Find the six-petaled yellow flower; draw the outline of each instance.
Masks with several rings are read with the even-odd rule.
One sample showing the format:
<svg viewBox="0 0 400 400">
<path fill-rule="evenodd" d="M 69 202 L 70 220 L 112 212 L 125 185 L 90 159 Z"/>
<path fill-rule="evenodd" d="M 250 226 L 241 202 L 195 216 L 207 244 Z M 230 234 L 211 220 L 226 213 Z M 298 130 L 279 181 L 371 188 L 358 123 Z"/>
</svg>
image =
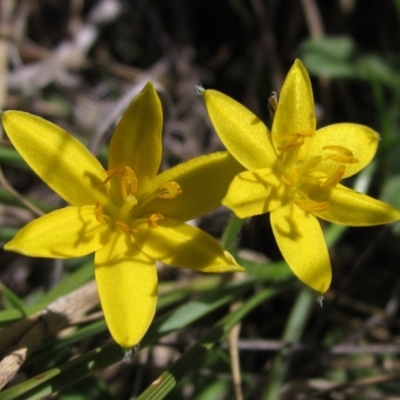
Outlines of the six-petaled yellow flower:
<svg viewBox="0 0 400 400">
<path fill-rule="evenodd" d="M 347 123 L 336 124 L 317 130 L 312 90 L 308 74 L 301 62 L 296 60 L 284 82 L 270 132 L 260 119 L 243 106 L 227 96 L 214 90 L 207 90 L 203 93 L 208 114 L 220 138 L 228 150 L 248 171 L 239 173 L 234 179 L 222 203 L 228 207 L 240 218 L 244 218 L 270 212 L 272 228 L 279 247 L 288 264 L 298 278 L 318 292 L 323 293 L 329 288 L 331 280 L 331 268 L 327 248 L 319 222 L 316 217 L 334 223 L 352 226 L 366 226 L 387 223 L 400 219 L 400 211 L 382 202 L 347 188 L 339 183 L 343 179 L 355 174 L 368 164 L 376 152 L 379 137 L 377 133 L 362 125 Z"/>
<path fill-rule="evenodd" d="M 226 151 L 194 159 L 157 175 L 161 161 L 162 146 L 161 135 L 163 118 L 160 101 L 152 85 L 148 84 L 142 92 L 134 99 L 117 126 L 110 143 L 108 169 L 104 169 L 98 160 L 75 138 L 48 121 L 24 112 L 7 111 L 2 114 L 3 125 L 12 143 L 35 172 L 56 192 L 71 205 L 43 216 L 25 226 L 4 248 L 30 256 L 60 258 L 80 257 L 95 251 L 95 275 L 102 306 L 110 332 L 119 345 L 127 349 L 139 342 L 147 330 L 154 316 L 157 297 L 157 275 L 154 260 L 160 260 L 170 265 L 189 268 L 203 272 L 225 272 L 242 270 L 228 252 L 224 251 L 215 239 L 198 229 L 183 223 L 209 211 L 219 205 L 234 175 L 243 169 Z"/>
</svg>

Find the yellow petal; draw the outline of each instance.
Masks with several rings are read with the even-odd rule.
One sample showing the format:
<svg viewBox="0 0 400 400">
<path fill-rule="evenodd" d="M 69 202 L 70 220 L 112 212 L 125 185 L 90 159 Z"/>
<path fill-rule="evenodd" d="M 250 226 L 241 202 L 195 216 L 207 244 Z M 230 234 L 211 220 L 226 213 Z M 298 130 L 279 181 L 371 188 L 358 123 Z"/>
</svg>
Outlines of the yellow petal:
<svg viewBox="0 0 400 400">
<path fill-rule="evenodd" d="M 279 98 L 278 106 L 274 117 L 272 129 L 272 138 L 275 149 L 282 144 L 279 139 L 280 135 L 287 134 L 306 134 L 314 132 L 316 128 L 316 121 L 314 109 L 313 93 L 308 73 L 304 67 L 300 60 L 296 60 L 288 73 L 283 85 Z"/>
<path fill-rule="evenodd" d="M 229 208 L 240 218 L 244 218 L 265 213 L 273 210 L 281 205 L 284 189 L 278 177 L 272 172 L 271 167 L 254 171 L 246 171 L 239 174 L 235 177 L 230 186 L 227 194 L 223 201 L 223 205 Z"/>
<path fill-rule="evenodd" d="M 104 179 L 104 169 L 98 161 L 83 144 L 58 126 L 39 117 L 24 112 L 14 111 L 7 111 L 2 114 L 3 124 L 9 138 L 19 153 L 40 178 L 66 201 L 74 206 L 102 203 L 106 200 L 105 192 L 97 189 Z"/>
<path fill-rule="evenodd" d="M 130 348 L 138 343 L 147 331 L 154 317 L 157 300 L 157 273 L 154 261 L 129 243 L 130 239 L 124 233 L 114 235 L 111 241 L 95 255 L 95 274 L 101 303 L 107 325 L 114 340 L 123 348 Z"/>
<path fill-rule="evenodd" d="M 169 218 L 164 218 L 157 221 L 157 227 L 148 228 L 148 221 L 142 220 L 138 220 L 133 229 L 138 231 L 134 235 L 136 245 L 151 258 L 162 261 L 167 264 L 179 267 L 188 268 L 203 272 L 220 272 L 245 271 L 236 262 L 232 256 L 211 236 L 197 228 L 191 226 Z"/>
<path fill-rule="evenodd" d="M 154 178 L 160 166 L 162 153 L 162 145 L 161 138 L 163 118 L 161 103 L 152 83 L 148 83 L 139 95 L 135 97 L 122 117 L 115 130 L 110 143 L 108 168 L 111 170 L 122 164 L 130 167 L 135 173 L 138 180 L 138 196 L 145 187 L 148 181 Z"/>
<path fill-rule="evenodd" d="M 340 123 L 331 125 L 318 130 L 314 137 L 310 138 L 300 150 L 298 159 L 310 158 L 313 156 L 319 156 L 328 157 L 318 168 L 321 171 L 325 172 L 330 175 L 338 168 L 338 162 L 329 159 L 329 155 L 335 153 L 329 148 L 341 147 L 350 151 L 352 155 L 359 162 L 344 163 L 346 170 L 343 179 L 353 175 L 365 167 L 375 155 L 378 146 L 379 136 L 375 131 L 363 125 L 348 123 Z"/>
<path fill-rule="evenodd" d="M 321 228 L 317 219 L 310 213 L 305 212 L 293 204 L 289 204 L 283 207 L 280 207 L 271 212 L 271 224 L 276 239 L 283 256 L 291 269 L 298 278 L 303 282 L 319 293 L 323 293 L 329 288 L 331 281 L 331 267 L 326 244 Z"/>
<path fill-rule="evenodd" d="M 151 185 L 154 189 L 163 183 L 172 181 L 177 182 L 182 190 L 180 195 L 171 199 L 166 199 L 156 198 L 147 205 L 144 210 L 144 214 L 151 214 L 156 212 L 160 212 L 165 216 L 184 221 L 196 218 L 220 206 L 221 202 L 227 191 L 230 183 L 235 175 L 244 169 L 228 152 L 218 152 L 195 158 L 170 169 L 158 175 Z"/>
<path fill-rule="evenodd" d="M 315 213 L 318 217 L 333 223 L 351 226 L 370 226 L 388 223 L 400 220 L 400 210 L 397 209 L 383 202 L 363 194 L 354 191 L 339 184 L 332 192 L 328 200 L 330 206 L 326 211 Z"/>
<path fill-rule="evenodd" d="M 271 144 L 270 133 L 268 129 L 262 121 L 249 110 L 245 107 L 231 98 L 215 90 L 205 90 L 204 97 L 206 108 L 212 123 L 221 140 L 229 152 L 243 165 L 250 170 L 258 169 L 272 166 L 276 158 L 276 154 Z"/>
<path fill-rule="evenodd" d="M 67 258 L 78 257 L 86 255 L 96 251 L 104 246 L 107 242 L 111 234 L 108 225 L 99 223 L 95 217 L 95 206 L 88 206 L 76 207 L 70 206 L 47 214 L 29 223 L 19 231 L 13 239 L 4 245 L 5 250 L 17 252 L 29 256 L 35 257 L 58 258 Z"/>
</svg>

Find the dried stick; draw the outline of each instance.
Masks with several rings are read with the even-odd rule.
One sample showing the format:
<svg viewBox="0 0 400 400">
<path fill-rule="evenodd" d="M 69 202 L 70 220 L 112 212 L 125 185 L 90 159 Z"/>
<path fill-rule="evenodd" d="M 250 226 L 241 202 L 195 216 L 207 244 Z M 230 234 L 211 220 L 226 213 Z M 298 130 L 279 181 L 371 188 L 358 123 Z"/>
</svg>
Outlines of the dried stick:
<svg viewBox="0 0 400 400">
<path fill-rule="evenodd" d="M 231 367 L 233 383 L 234 386 L 235 400 L 243 400 L 243 394 L 242 392 L 241 381 L 240 364 L 238 346 L 238 340 L 241 328 L 241 324 L 238 324 L 233 327 L 229 333 L 228 338 L 229 351 L 231 362 Z M 235 310 L 239 308 L 242 303 L 239 301 L 232 304 L 230 308 L 230 312 L 234 312 Z M 243 278 L 237 274 L 233 274 L 233 281 L 236 281 Z"/>
<path fill-rule="evenodd" d="M 50 336 L 54 336 L 58 332 L 63 329 L 78 321 L 92 308 L 99 302 L 96 284 L 95 281 L 91 281 L 73 292 L 65 296 L 58 299 L 41 312 L 18 322 L 19 326 L 15 330 L 15 324 L 7 328 L 3 329 L 0 333 L 0 346 L 5 341 L 10 341 L 9 337 L 11 332 L 23 335 L 14 347 L 3 359 L 0 363 L 0 390 L 13 378 L 30 354 Z M 22 333 L 24 326 L 29 330 Z"/>
</svg>

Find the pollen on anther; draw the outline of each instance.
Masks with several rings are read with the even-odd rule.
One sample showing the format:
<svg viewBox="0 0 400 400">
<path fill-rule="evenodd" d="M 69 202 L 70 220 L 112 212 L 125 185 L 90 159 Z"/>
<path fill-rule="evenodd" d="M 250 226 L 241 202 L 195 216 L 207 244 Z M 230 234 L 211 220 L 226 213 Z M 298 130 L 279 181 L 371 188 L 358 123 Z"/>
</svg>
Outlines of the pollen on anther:
<svg viewBox="0 0 400 400">
<path fill-rule="evenodd" d="M 295 133 L 291 133 L 281 134 L 277 139 L 279 143 L 278 147 L 277 145 L 277 150 L 284 152 L 287 152 L 300 147 L 304 144 L 307 137 L 311 137 L 315 135 L 315 133 L 313 132 L 297 132 Z"/>
<path fill-rule="evenodd" d="M 104 225 L 105 221 L 104 219 L 102 207 L 100 203 L 96 203 L 95 208 L 95 215 L 96 219 L 99 223 L 103 223 Z"/>
<path fill-rule="evenodd" d="M 346 168 L 344 165 L 340 165 L 334 173 L 323 182 L 319 185 L 323 188 L 326 189 L 333 189 L 341 180 L 345 172 Z"/>
<path fill-rule="evenodd" d="M 110 170 L 106 170 L 107 177 L 106 178 L 99 187 L 103 186 L 109 182 L 112 179 L 118 176 L 120 192 L 123 198 L 125 199 L 131 196 L 136 193 L 137 189 L 137 179 L 135 174 L 133 170 L 129 167 L 122 164 Z"/>
<path fill-rule="evenodd" d="M 296 198 L 298 199 L 293 199 L 293 202 L 301 209 L 306 212 L 319 212 L 326 211 L 329 207 L 329 203 L 327 202 L 318 202 L 308 199 L 304 199 Z"/>
<path fill-rule="evenodd" d="M 133 170 L 129 167 L 125 166 L 123 172 L 124 170 L 124 174 L 121 180 L 121 192 L 124 199 L 136 193 L 137 189 L 137 180 L 136 175 Z"/>
<path fill-rule="evenodd" d="M 110 170 L 106 170 L 107 177 L 102 183 L 99 187 L 104 185 L 111 180 L 114 176 L 122 171 L 125 167 L 124 165 L 119 165 L 121 166 L 117 166 L 117 167 Z"/>
<path fill-rule="evenodd" d="M 149 228 L 157 228 L 158 226 L 157 221 L 164 218 L 162 214 L 157 212 L 151 215 L 150 216 L 148 220 L 148 224 Z"/>
<path fill-rule="evenodd" d="M 182 193 L 182 190 L 180 186 L 177 182 L 171 181 L 172 182 L 167 182 L 161 183 L 158 187 L 159 193 L 157 194 L 159 198 L 171 199 L 176 197 Z"/>
<path fill-rule="evenodd" d="M 360 161 L 353 155 L 353 154 L 350 150 L 343 146 L 334 145 L 330 145 L 328 146 L 324 146 L 322 149 L 326 151 L 333 151 L 333 153 L 329 154 L 324 157 L 325 160 L 330 160 L 342 163 L 350 164 L 354 164 Z"/>
<path fill-rule="evenodd" d="M 130 227 L 126 224 L 120 221 L 116 221 L 116 224 L 125 234 L 130 235 L 138 231 Z"/>
</svg>

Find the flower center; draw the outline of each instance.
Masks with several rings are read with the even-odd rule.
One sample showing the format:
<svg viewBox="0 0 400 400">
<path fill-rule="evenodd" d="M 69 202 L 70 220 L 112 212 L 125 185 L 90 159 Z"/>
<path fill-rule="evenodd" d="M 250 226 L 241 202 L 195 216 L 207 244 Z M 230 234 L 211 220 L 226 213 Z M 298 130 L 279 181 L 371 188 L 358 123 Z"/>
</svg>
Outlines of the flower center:
<svg viewBox="0 0 400 400">
<path fill-rule="evenodd" d="M 182 192 L 182 190 L 177 182 L 166 182 L 162 183 L 154 190 L 148 193 L 144 193 L 137 197 L 138 185 L 138 180 L 135 173 L 129 166 L 124 165 L 120 165 L 110 170 L 106 171 L 107 176 L 100 186 L 104 186 L 108 193 L 108 203 L 103 205 L 98 202 L 95 206 L 95 215 L 98 222 L 103 224 L 108 223 L 112 226 L 116 226 L 129 236 L 137 232 L 134 226 L 136 220 L 146 218 L 149 228 L 157 228 L 157 221 L 164 217 L 159 211 L 149 215 L 143 211 L 146 205 L 155 199 L 159 198 L 168 200 L 179 196 Z"/>
<path fill-rule="evenodd" d="M 358 162 L 351 151 L 344 146 L 334 145 L 325 146 L 321 148 L 321 155 L 314 156 L 301 161 L 298 160 L 295 154 L 305 142 L 307 138 L 312 138 L 316 133 L 296 133 L 281 135 L 278 150 L 282 151 L 282 181 L 286 187 L 286 194 L 289 201 L 293 201 L 299 208 L 307 212 L 320 212 L 329 209 L 329 197 L 330 191 L 336 187 L 343 177 L 345 173 L 347 164 L 353 164 Z"/>
</svg>

